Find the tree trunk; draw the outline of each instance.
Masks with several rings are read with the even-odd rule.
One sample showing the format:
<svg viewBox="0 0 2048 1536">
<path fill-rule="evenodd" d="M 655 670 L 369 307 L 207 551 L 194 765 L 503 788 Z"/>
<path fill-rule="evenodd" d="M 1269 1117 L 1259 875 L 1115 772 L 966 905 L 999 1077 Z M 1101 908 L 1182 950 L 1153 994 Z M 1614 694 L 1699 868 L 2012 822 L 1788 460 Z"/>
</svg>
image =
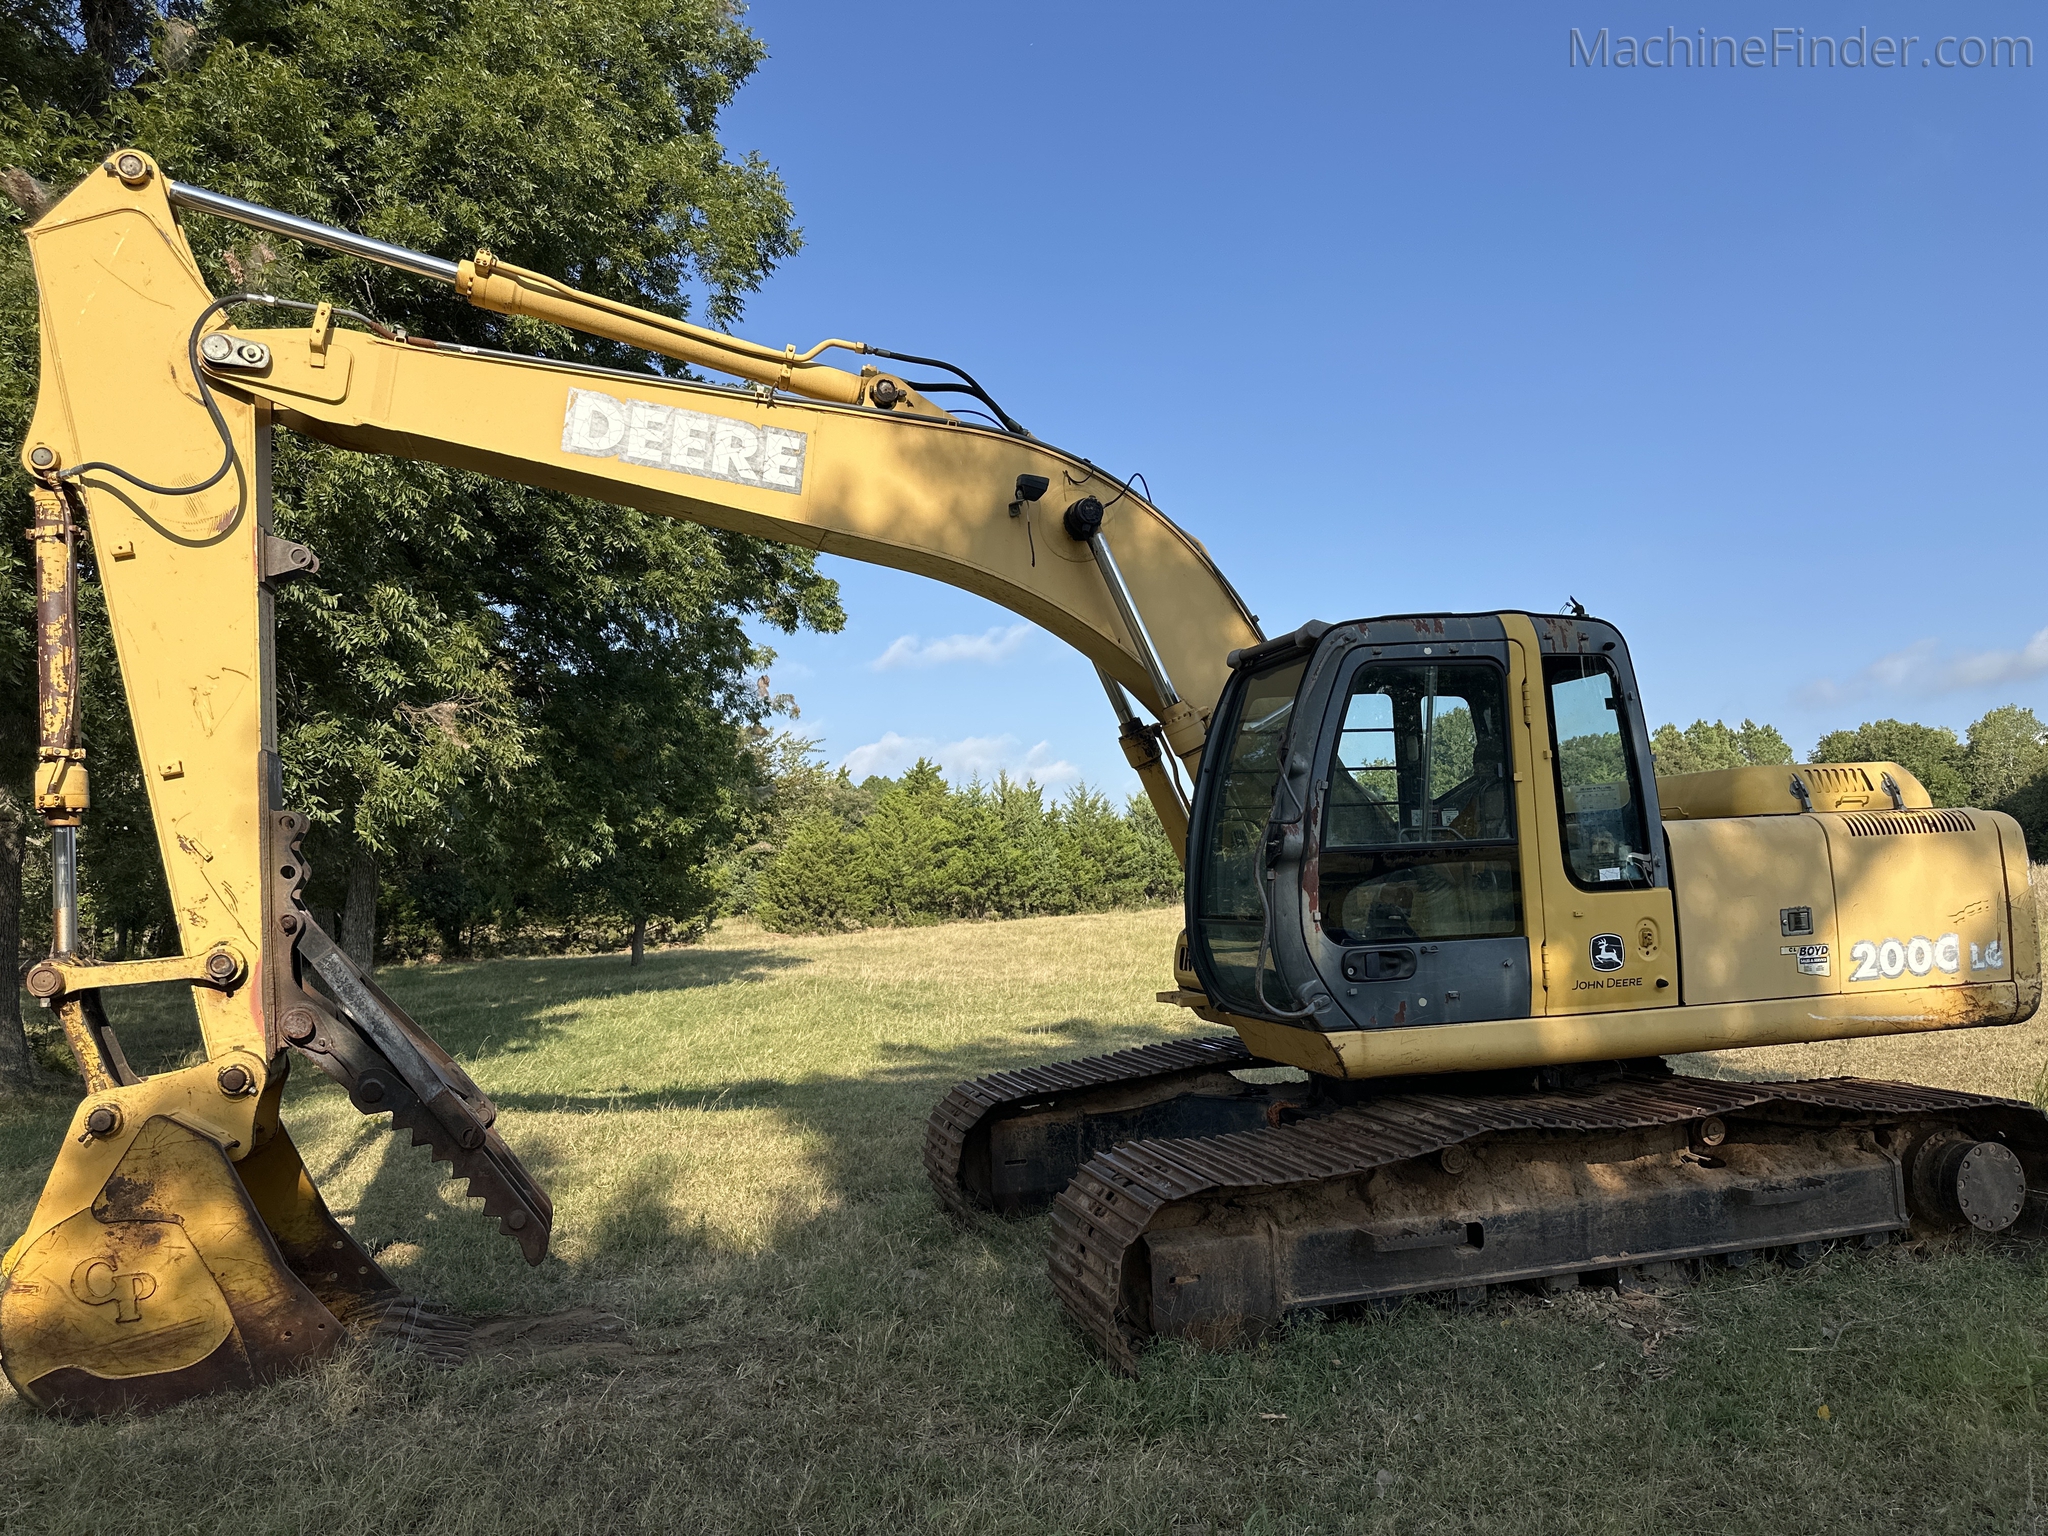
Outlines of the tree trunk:
<svg viewBox="0 0 2048 1536">
<path fill-rule="evenodd" d="M 648 918 L 644 915 L 635 916 L 631 937 L 630 956 L 630 965 L 637 966 L 641 964 L 644 958 L 645 940 Z"/>
<path fill-rule="evenodd" d="M 378 884 L 375 852 L 360 843 L 352 843 L 347 873 L 345 904 L 342 916 L 342 947 L 366 973 L 374 969 L 376 907 Z"/>
<path fill-rule="evenodd" d="M 0 972 L 0 1083 L 20 1085 L 32 1082 L 39 1076 L 26 1040 L 20 1004 L 22 875 L 27 831 L 26 816 L 14 796 L 0 790 L 0 964 L 5 970 Z"/>
</svg>

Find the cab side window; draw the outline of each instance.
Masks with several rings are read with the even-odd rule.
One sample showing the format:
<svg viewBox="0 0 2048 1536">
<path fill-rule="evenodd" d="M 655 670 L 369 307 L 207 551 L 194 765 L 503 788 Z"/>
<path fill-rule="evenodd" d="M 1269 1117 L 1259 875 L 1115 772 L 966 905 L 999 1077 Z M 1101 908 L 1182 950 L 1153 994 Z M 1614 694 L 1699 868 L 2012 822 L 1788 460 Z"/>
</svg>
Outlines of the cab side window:
<svg viewBox="0 0 2048 1536">
<path fill-rule="evenodd" d="M 1603 657 L 1567 656 L 1545 659 L 1555 776 L 1568 874 L 1578 886 L 1591 889 L 1641 886 L 1649 883 L 1654 869 L 1642 808 L 1641 776 L 1626 726 L 1625 705 L 1617 678 Z"/>
</svg>

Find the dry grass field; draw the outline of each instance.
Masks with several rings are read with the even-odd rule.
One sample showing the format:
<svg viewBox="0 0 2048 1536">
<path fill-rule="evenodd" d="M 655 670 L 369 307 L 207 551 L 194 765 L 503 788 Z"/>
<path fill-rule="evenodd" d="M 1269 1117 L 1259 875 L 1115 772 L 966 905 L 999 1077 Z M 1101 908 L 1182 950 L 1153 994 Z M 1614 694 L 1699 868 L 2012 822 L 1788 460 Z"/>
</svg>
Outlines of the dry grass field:
<svg viewBox="0 0 2048 1536">
<path fill-rule="evenodd" d="M 736 925 L 630 970 L 622 956 L 396 969 L 386 981 L 498 1098 L 504 1131 L 556 1198 L 554 1253 L 534 1270 L 425 1161 L 305 1072 L 288 1095 L 289 1121 L 330 1201 L 402 1284 L 488 1322 L 473 1360 L 452 1372 L 359 1351 L 269 1390 L 120 1422 L 70 1426 L 38 1418 L 0 1388 L 0 1529 L 48 1535 L 165 1532 L 925 1532 L 1779 1532 L 1802 1529 L 2037 1533 L 2048 1529 L 2048 1260 L 2022 1245 L 1903 1248 L 1792 1272 L 1729 1273 L 1664 1298 L 1504 1296 L 1470 1312 L 1417 1303 L 1363 1323 L 1309 1322 L 1230 1354 L 1160 1346 L 1137 1381 L 1115 1376 L 1063 1322 L 1043 1273 L 1044 1218 L 952 1227 L 936 1212 L 918 1162 L 923 1117 L 949 1083 L 989 1070 L 1185 1033 L 1192 1019 L 1155 1003 L 1179 914 L 1158 912 L 791 939 Z M 1684 1069 L 1790 1076 L 1852 1072 L 2033 1095 L 2048 1057 L 2048 1024 L 2008 1030 L 1689 1060 Z M 56 1096 L 0 1105 L 0 1230 L 20 1230 L 68 1109 Z M 190 1042 L 144 1010 L 127 1024 L 136 1058 L 173 1060 Z"/>
</svg>

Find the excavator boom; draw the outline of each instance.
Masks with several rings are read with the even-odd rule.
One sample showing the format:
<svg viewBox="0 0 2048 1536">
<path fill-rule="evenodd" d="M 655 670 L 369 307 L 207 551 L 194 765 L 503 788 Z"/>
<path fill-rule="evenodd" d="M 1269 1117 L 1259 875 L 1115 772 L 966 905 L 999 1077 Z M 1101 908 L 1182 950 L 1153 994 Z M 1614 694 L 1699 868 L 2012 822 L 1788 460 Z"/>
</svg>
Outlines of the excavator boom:
<svg viewBox="0 0 2048 1536">
<path fill-rule="evenodd" d="M 1230 649 L 1260 643 L 1258 626 L 1198 543 L 1114 477 L 1021 431 L 958 421 L 894 375 L 829 367 L 817 354 L 852 342 L 776 351 L 588 295 L 490 256 L 449 263 L 169 180 L 146 155 L 120 150 L 28 230 L 41 296 L 42 387 L 22 459 L 35 478 L 46 718 L 37 797 L 59 847 L 56 950 L 29 985 L 61 1019 L 89 1089 L 28 1229 L 1 1260 L 0 1347 L 15 1387 L 41 1407 L 89 1413 L 260 1381 L 334 1345 L 346 1326 L 431 1328 L 324 1209 L 277 1116 L 288 1052 L 321 1069 L 451 1167 L 533 1263 L 545 1256 L 552 1213 L 547 1198 L 499 1136 L 490 1098 L 318 928 L 302 904 L 304 819 L 284 805 L 276 742 L 272 593 L 277 582 L 318 572 L 318 555 L 271 532 L 268 440 L 278 425 L 343 447 L 446 463 L 610 503 L 920 572 L 991 598 L 1067 640 L 1098 666 L 1125 746 L 1178 848 L 1185 840 L 1185 801 L 1174 762 L 1194 768 Z M 449 283 L 481 308 L 548 320 L 751 381 L 743 390 L 406 338 L 344 309 L 207 290 L 178 223 L 177 208 L 239 220 Z M 76 717 L 73 544 L 92 539 L 184 953 L 174 960 L 92 965 L 76 956 L 74 833 L 89 799 Z M 129 1070 L 99 1002 L 106 988 L 169 979 L 191 981 L 207 1061 L 142 1080 Z M 230 322 L 281 310 L 307 318 L 299 329 L 241 329 Z"/>
</svg>

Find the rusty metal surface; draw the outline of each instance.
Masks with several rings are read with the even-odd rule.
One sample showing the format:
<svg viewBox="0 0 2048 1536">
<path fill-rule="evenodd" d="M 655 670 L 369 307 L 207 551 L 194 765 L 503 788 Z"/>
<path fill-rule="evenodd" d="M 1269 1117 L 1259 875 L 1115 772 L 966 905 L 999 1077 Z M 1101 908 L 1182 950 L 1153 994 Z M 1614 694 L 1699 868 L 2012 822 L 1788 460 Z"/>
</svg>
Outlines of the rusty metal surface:
<svg viewBox="0 0 2048 1536">
<path fill-rule="evenodd" d="M 32 492 L 37 593 L 37 659 L 39 735 L 36 805 L 50 826 L 77 826 L 87 801 L 84 749 L 80 737 L 75 541 L 79 531 L 72 517 L 76 492 L 39 483 Z"/>
<path fill-rule="evenodd" d="M 313 1182 L 292 1139 L 281 1124 L 275 1124 L 263 1142 L 233 1167 L 285 1264 L 322 1304 L 346 1323 L 365 1300 L 397 1294 L 396 1288 L 350 1230 L 337 1223 Z M 268 1114 L 275 1115 L 282 1084 L 273 1090 Z"/>
<path fill-rule="evenodd" d="M 1909 1227 L 1913 1214 L 1896 1161 L 1863 1130 L 1796 1128 L 1724 1145 L 1712 1158 L 1691 1152 L 1682 1126 L 1618 1132 L 1493 1136 L 1362 1176 L 1177 1207 L 1146 1233 L 1122 1295 L 1134 1331 L 1201 1341 L 1248 1337 L 1277 1325 L 1290 1315 L 1446 1292 L 1475 1302 L 1495 1285 L 1623 1283 L 1645 1268 L 1690 1265 L 1703 1260 L 1888 1235 Z M 1468 1154 L 1461 1172 L 1443 1166 L 1452 1151 Z"/>
<path fill-rule="evenodd" d="M 477 1199 L 533 1265 L 545 1258 L 552 1227 L 552 1202 L 495 1130 L 496 1108 L 475 1082 L 302 912 L 295 912 L 297 945 L 331 998 L 294 988 L 296 1000 L 284 1013 L 284 1034 L 299 1054 L 347 1089 L 355 1106 L 365 1114 L 391 1113 L 393 1129 L 410 1131 L 412 1145 L 428 1147 L 434 1160 L 450 1164 L 453 1177 L 467 1179 L 467 1197 Z"/>
<path fill-rule="evenodd" d="M 957 1219 L 966 1220 L 980 1205 L 961 1177 L 970 1139 L 994 1115 L 1050 1096 L 1082 1094 L 1094 1089 L 1127 1087 L 1150 1079 L 1173 1080 L 1208 1072 L 1261 1065 L 1234 1035 L 1162 1042 L 1099 1056 L 995 1073 L 954 1086 L 935 1108 L 928 1121 L 923 1166 L 943 1207 Z"/>
<path fill-rule="evenodd" d="M 2048 1121 L 2036 1107 L 2018 1101 L 1854 1078 L 1794 1083 L 1754 1083 L 1675 1077 L 1652 1082 L 1613 1082 L 1586 1089 L 1494 1097 L 1418 1094 L 1379 1100 L 1294 1125 L 1192 1141 L 1131 1142 L 1094 1157 L 1054 1203 L 1049 1267 L 1053 1287 L 1072 1317 L 1120 1367 L 1133 1372 L 1148 1334 L 1133 1324 L 1124 1305 L 1125 1272 L 1133 1251 L 1163 1211 L 1176 1204 L 1342 1180 L 1500 1132 L 1600 1133 L 1647 1129 L 1760 1108 L 1847 1122 L 1983 1111 L 2048 1148 Z"/>
<path fill-rule="evenodd" d="M 0 1326 L 8 1341 L 4 1369 L 23 1399 L 40 1409 L 77 1416 L 159 1406 L 199 1393 L 257 1386 L 334 1350 L 343 1332 L 336 1318 L 288 1266 L 226 1154 L 214 1141 L 161 1115 L 144 1124 L 92 1203 L 43 1235 L 18 1261 L 0 1295 Z"/>
</svg>

